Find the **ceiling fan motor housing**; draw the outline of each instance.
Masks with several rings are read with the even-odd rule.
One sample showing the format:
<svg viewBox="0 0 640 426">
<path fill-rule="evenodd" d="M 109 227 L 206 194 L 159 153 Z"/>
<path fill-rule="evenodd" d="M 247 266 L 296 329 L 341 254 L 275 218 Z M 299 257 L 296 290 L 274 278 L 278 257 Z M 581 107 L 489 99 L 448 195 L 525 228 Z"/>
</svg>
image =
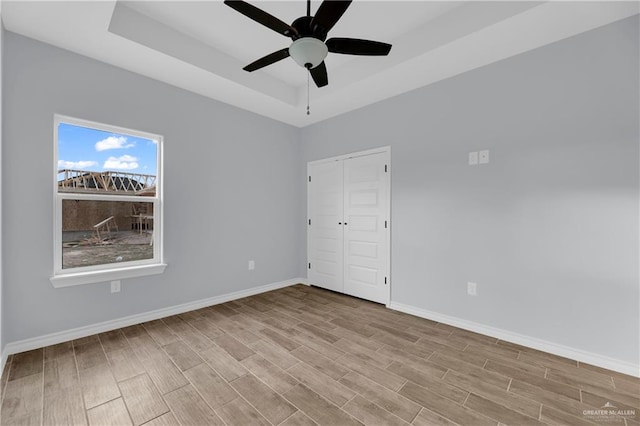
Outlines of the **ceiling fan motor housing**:
<svg viewBox="0 0 640 426">
<path fill-rule="evenodd" d="M 313 16 L 303 16 L 296 19 L 290 26 L 298 33 L 296 34 L 291 34 L 290 37 L 294 40 L 304 37 L 313 37 L 325 42 L 327 35 L 327 31 L 322 27 L 316 24 L 313 24 Z"/>
<path fill-rule="evenodd" d="M 313 37 L 303 37 L 294 41 L 289 48 L 289 54 L 297 64 L 308 69 L 312 69 L 321 64 L 328 54 L 328 49 L 325 43 L 318 39 Z"/>
</svg>

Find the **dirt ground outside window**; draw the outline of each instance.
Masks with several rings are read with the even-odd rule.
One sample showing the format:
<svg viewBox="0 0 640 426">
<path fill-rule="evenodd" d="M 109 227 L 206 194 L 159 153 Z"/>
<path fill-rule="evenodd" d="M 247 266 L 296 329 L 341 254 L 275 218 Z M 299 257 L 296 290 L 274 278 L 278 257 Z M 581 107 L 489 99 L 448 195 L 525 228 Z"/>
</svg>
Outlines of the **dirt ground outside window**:
<svg viewBox="0 0 640 426">
<path fill-rule="evenodd" d="M 146 231 L 129 230 L 125 231 L 111 231 L 109 235 L 99 241 L 93 232 L 63 232 L 63 238 L 62 263 L 63 269 L 116 263 L 149 259 L 153 259 L 152 231 Z"/>
</svg>

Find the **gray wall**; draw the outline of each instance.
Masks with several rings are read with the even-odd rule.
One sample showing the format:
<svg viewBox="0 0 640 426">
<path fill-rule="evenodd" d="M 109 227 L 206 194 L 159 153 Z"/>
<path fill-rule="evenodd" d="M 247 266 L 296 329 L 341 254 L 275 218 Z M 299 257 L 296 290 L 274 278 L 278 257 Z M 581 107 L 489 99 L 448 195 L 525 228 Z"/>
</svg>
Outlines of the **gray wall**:
<svg viewBox="0 0 640 426">
<path fill-rule="evenodd" d="M 638 244 L 639 151 L 638 16 L 478 69 L 303 129 L 302 157 L 304 162 L 385 145 L 392 146 L 392 301 L 433 311 L 637 364 L 639 343 Z M 467 152 L 489 148 L 492 162 L 481 166 L 467 166 Z M 478 282 L 478 297 L 466 296 L 466 281 Z M 305 230 L 300 229 L 302 248 Z"/>
<path fill-rule="evenodd" d="M 34 337 L 293 278 L 298 276 L 298 262 L 302 261 L 295 243 L 299 231 L 292 224 L 301 217 L 296 181 L 300 174 L 299 129 L 196 95 L 12 33 L 5 34 L 4 90 L 4 161 L 2 165 L 4 269 L 4 324 L 3 344 Z M 53 154 L 53 113 L 67 115 L 164 135 L 165 259 L 169 266 L 163 275 L 123 280 L 121 293 L 111 294 L 108 282 L 54 290 L 48 279 L 52 272 L 53 200 L 52 188 Z M 248 271 L 246 262 L 251 259 L 256 260 L 256 270 Z"/>
</svg>

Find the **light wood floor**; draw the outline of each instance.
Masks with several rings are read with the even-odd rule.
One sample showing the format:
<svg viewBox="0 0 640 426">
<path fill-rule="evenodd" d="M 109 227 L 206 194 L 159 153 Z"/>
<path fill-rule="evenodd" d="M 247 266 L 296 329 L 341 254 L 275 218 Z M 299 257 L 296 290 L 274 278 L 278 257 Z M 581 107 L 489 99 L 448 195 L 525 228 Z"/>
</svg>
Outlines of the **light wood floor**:
<svg viewBox="0 0 640 426">
<path fill-rule="evenodd" d="M 385 309 L 379 305 L 303 285 L 299 285 L 25 353 L 10 357 L 2 377 L 2 424 L 90 425 L 302 425 L 309 424 L 344 425 L 364 423 L 374 425 L 411 424 L 415 425 L 580 424 L 603 424 L 600 419 L 584 416 L 584 410 L 598 409 L 608 404 L 640 414 L 640 379 L 627 376 L 430 321 Z M 638 424 L 639 414 L 635 420 L 616 418 L 615 425 Z"/>
</svg>

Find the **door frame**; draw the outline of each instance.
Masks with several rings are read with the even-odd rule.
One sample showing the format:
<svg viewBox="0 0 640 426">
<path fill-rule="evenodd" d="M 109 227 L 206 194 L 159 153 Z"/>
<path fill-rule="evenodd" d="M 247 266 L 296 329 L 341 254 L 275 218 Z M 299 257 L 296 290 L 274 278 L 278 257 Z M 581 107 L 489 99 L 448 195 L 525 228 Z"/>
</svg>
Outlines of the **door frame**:
<svg viewBox="0 0 640 426">
<path fill-rule="evenodd" d="M 388 199 L 386 215 L 388 219 L 386 253 L 386 266 L 388 278 L 387 283 L 387 290 L 385 306 L 388 307 L 391 302 L 392 270 L 391 269 L 391 231 L 392 227 L 391 212 L 391 202 L 392 198 L 391 191 L 391 146 L 384 146 L 382 147 L 321 159 L 307 162 L 306 178 L 307 184 L 307 218 L 305 221 L 306 225 L 307 257 L 307 263 L 310 262 L 309 256 L 310 252 L 309 226 L 308 224 L 310 208 L 310 200 L 308 188 L 310 173 L 310 169 L 313 165 L 336 161 L 340 161 L 348 159 L 383 153 L 387 155 L 387 179 Z M 307 281 L 308 279 L 308 267 L 307 270 Z"/>
</svg>

